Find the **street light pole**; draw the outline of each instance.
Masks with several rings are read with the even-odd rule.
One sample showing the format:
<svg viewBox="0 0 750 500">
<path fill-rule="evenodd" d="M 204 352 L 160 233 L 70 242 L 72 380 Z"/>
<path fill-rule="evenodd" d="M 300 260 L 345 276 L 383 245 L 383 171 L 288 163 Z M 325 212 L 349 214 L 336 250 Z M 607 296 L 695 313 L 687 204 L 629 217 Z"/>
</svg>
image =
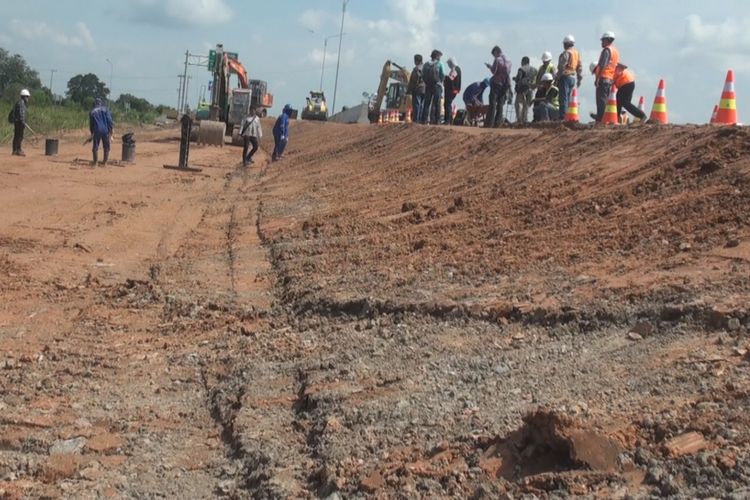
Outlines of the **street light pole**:
<svg viewBox="0 0 750 500">
<path fill-rule="evenodd" d="M 113 88 L 112 90 L 113 70 L 113 64 L 109 58 L 107 58 L 106 61 L 110 66 L 110 70 L 109 87 L 110 95 L 112 94 Z"/>
<path fill-rule="evenodd" d="M 337 90 L 340 67 L 340 62 L 342 45 L 344 30 L 344 26 L 346 10 L 347 5 L 350 0 L 343 0 L 342 13 L 341 26 L 339 36 L 339 41 L 337 63 L 335 83 L 334 92 L 332 112 L 335 113 L 336 109 Z"/>
</svg>

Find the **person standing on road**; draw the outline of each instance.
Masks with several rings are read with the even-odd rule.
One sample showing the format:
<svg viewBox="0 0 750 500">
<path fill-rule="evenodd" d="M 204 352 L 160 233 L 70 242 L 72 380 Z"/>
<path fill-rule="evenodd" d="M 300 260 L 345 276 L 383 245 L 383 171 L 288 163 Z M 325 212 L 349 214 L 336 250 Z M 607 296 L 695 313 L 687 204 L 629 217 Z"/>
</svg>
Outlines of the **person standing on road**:
<svg viewBox="0 0 750 500">
<path fill-rule="evenodd" d="M 559 56 L 557 77 L 560 93 L 559 115 L 559 120 L 563 120 L 567 111 L 568 103 L 571 102 L 573 89 L 580 86 L 583 78 L 583 67 L 579 51 L 575 47 L 575 39 L 573 35 L 569 35 L 564 38 L 563 43 L 564 50 Z"/>
<path fill-rule="evenodd" d="M 275 145 L 272 157 L 272 161 L 277 161 L 282 159 L 284 151 L 288 143 L 289 133 L 289 120 L 293 111 L 290 105 L 286 104 L 281 115 L 277 119 L 273 128 L 273 133 Z"/>
<path fill-rule="evenodd" d="M 494 60 L 492 64 L 487 63 L 485 64 L 492 74 L 491 81 L 490 99 L 488 115 L 485 127 L 498 127 L 502 123 L 503 117 L 503 108 L 507 95 L 510 90 L 510 73 L 512 64 L 504 54 L 499 46 L 495 46 L 492 50 Z"/>
<path fill-rule="evenodd" d="M 533 101 L 533 92 L 532 87 L 536 79 L 537 69 L 530 65 L 530 58 L 526 56 L 522 58 L 521 65 L 515 78 L 514 76 L 516 94 L 515 107 L 517 122 L 523 124 L 528 123 L 528 113 Z"/>
<path fill-rule="evenodd" d="M 423 65 L 423 76 L 426 87 L 425 106 L 422 123 L 438 124 L 440 122 L 441 108 L 441 102 L 443 95 L 444 88 L 445 70 L 440 60 L 443 54 L 438 50 L 433 50 L 431 54 L 431 61 Z"/>
<path fill-rule="evenodd" d="M 251 108 L 248 116 L 241 122 L 240 134 L 243 138 L 244 143 L 242 160 L 245 167 L 254 163 L 253 157 L 259 148 L 259 142 L 262 137 L 262 128 L 260 119 L 258 116 L 257 111 L 254 107 Z"/>
<path fill-rule="evenodd" d="M 27 110 L 30 97 L 30 92 L 26 89 L 21 90 L 19 99 L 16 103 L 9 117 L 9 122 L 14 123 L 14 133 L 12 145 L 12 155 L 17 156 L 25 156 L 22 146 L 23 142 L 25 129 L 27 125 Z"/>
<path fill-rule="evenodd" d="M 598 63 L 595 68 L 595 75 L 596 97 L 597 108 L 596 121 L 601 124 L 606 108 L 607 103 L 614 81 L 616 70 L 620 59 L 619 52 L 613 44 L 615 37 L 614 32 L 605 32 L 601 38 L 602 51 Z"/>
<path fill-rule="evenodd" d="M 447 61 L 449 71 L 444 80 L 445 93 L 444 106 L 444 124 L 449 125 L 452 123 L 453 111 L 453 103 L 456 97 L 460 92 L 462 85 L 462 74 L 461 69 L 457 64 L 455 58 L 451 57 Z"/>
<path fill-rule="evenodd" d="M 554 78 L 550 73 L 546 73 L 541 77 L 534 101 L 534 122 L 540 122 L 555 121 L 559 115 L 559 97 L 560 91 L 554 84 Z"/>
<path fill-rule="evenodd" d="M 536 89 L 539 85 L 541 81 L 542 76 L 546 73 L 552 74 L 554 76 L 557 70 L 553 64 L 551 64 L 552 59 L 552 55 L 549 51 L 545 51 L 542 55 L 541 59 L 542 63 L 537 72 L 536 78 L 534 82 L 533 88 Z"/>
<path fill-rule="evenodd" d="M 93 143 L 92 155 L 93 159 L 92 165 L 97 165 L 99 144 L 102 143 L 104 155 L 101 165 L 105 167 L 108 161 L 111 147 L 111 140 L 114 130 L 114 123 L 110 112 L 104 104 L 102 99 L 96 98 L 94 102 L 94 107 L 90 113 L 89 122 L 89 126 Z"/>
<path fill-rule="evenodd" d="M 425 105 L 425 99 L 426 87 L 423 75 L 423 56 L 417 53 L 414 57 L 414 68 L 410 77 L 406 93 L 412 95 L 412 105 L 413 121 L 417 123 L 423 123 L 423 117 Z"/>
</svg>

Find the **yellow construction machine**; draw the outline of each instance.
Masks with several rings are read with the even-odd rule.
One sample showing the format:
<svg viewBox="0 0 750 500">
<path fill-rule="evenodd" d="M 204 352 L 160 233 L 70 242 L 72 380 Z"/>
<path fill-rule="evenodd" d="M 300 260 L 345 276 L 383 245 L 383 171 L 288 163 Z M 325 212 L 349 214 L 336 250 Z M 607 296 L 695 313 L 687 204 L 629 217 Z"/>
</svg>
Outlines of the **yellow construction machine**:
<svg viewBox="0 0 750 500">
<path fill-rule="evenodd" d="M 404 120 L 408 111 L 411 110 L 412 104 L 411 95 L 407 95 L 407 88 L 411 76 L 411 72 L 405 68 L 389 60 L 385 62 L 381 75 L 380 82 L 377 92 L 371 100 L 370 107 L 368 115 L 371 123 L 377 123 L 385 100 L 385 111 L 391 112 L 397 111 L 399 115 L 399 120 Z"/>
</svg>

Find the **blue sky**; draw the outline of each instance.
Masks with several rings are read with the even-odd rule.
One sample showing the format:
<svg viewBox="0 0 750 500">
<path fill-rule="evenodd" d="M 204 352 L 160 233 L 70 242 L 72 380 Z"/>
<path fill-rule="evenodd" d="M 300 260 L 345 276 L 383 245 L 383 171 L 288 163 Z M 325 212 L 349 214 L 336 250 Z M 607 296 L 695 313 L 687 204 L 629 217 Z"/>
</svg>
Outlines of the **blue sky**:
<svg viewBox="0 0 750 500">
<path fill-rule="evenodd" d="M 466 83 L 484 78 L 491 46 L 499 44 L 517 67 L 522 56 L 529 55 L 536 64 L 545 49 L 558 56 L 564 35 L 575 34 L 586 65 L 598 56 L 598 36 L 605 30 L 615 30 L 623 61 L 637 73 L 636 96 L 645 95 L 649 110 L 660 78 L 665 78 L 672 121 L 705 123 L 719 98 L 727 69 L 736 69 L 740 117 L 750 119 L 743 102 L 750 106 L 750 1 L 746 0 L 598 0 L 570 0 L 566 2 L 543 0 L 350 0 L 346 17 L 337 107 L 359 103 L 363 92 L 374 92 L 383 63 L 387 58 L 409 66 L 415 52 L 427 54 L 435 47 L 458 59 Z M 300 108 L 308 91 L 319 86 L 324 36 L 339 33 L 342 0 L 278 0 L 274 2 L 247 0 L 30 0 L 0 3 L 0 46 L 23 55 L 48 84 L 51 69 L 56 69 L 53 87 L 56 93 L 63 93 L 68 79 L 78 73 L 93 72 L 108 82 L 112 60 L 114 96 L 126 91 L 159 103 L 176 105 L 178 80 L 186 50 L 203 55 L 218 42 L 237 52 L 253 78 L 266 79 L 279 107 L 288 102 Z M 332 39 L 328 47 L 324 88 L 332 101 L 337 41 Z M 196 106 L 200 86 L 208 82 L 210 74 L 203 68 L 191 68 L 190 105 Z M 588 75 L 581 88 L 582 113 L 590 112 L 593 102 L 593 83 Z"/>
</svg>

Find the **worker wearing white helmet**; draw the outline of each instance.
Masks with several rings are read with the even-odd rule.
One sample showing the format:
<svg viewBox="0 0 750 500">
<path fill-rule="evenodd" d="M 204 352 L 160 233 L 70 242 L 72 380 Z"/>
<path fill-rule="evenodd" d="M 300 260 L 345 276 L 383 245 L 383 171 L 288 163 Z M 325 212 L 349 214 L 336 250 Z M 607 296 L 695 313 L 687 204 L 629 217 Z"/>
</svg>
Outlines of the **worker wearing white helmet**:
<svg viewBox="0 0 750 500">
<path fill-rule="evenodd" d="M 554 84 L 554 76 L 549 73 L 544 73 L 541 77 L 534 101 L 534 122 L 544 122 L 557 120 L 559 115 L 559 90 Z"/>
<path fill-rule="evenodd" d="M 14 123 L 14 133 L 12 151 L 12 155 L 19 156 L 25 156 L 22 146 L 23 142 L 25 129 L 27 125 L 27 108 L 30 97 L 30 93 L 26 88 L 20 91 L 20 97 L 9 115 L 9 122 Z"/>
<path fill-rule="evenodd" d="M 559 55 L 557 79 L 560 90 L 560 104 L 559 108 L 560 116 L 560 120 L 564 118 L 568 105 L 572 98 L 573 89 L 580 86 L 583 76 L 583 68 L 579 51 L 575 47 L 575 39 L 573 35 L 569 35 L 564 38 L 563 43 L 564 51 Z"/>
<path fill-rule="evenodd" d="M 613 43 L 615 39 L 615 34 L 609 31 L 602 34 L 601 39 L 602 51 L 597 65 L 595 69 L 596 100 L 597 102 L 597 122 L 601 122 L 603 117 L 614 80 L 617 67 L 620 61 L 620 57 L 619 52 Z"/>
<path fill-rule="evenodd" d="M 556 70 L 555 65 L 551 63 L 552 59 L 552 54 L 548 50 L 541 55 L 542 65 L 539 67 L 534 85 L 534 89 L 538 87 L 541 81 L 542 76 L 547 73 L 554 75 L 556 74 Z"/>
</svg>

